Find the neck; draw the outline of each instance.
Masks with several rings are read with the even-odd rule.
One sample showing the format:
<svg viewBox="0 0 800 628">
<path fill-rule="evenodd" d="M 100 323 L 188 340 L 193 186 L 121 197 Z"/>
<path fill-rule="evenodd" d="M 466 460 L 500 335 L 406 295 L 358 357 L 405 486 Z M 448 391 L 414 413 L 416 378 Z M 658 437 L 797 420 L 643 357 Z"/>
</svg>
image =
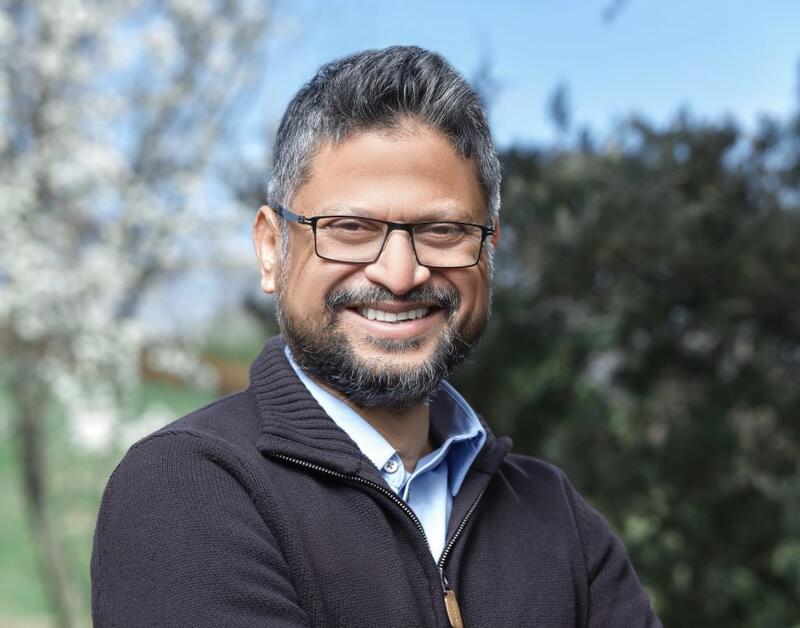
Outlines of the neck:
<svg viewBox="0 0 800 628">
<path fill-rule="evenodd" d="M 402 461 L 405 468 L 409 473 L 413 472 L 418 460 L 433 450 L 433 445 L 430 439 L 429 428 L 429 407 L 427 403 L 420 403 L 405 409 L 396 409 L 381 407 L 364 407 L 356 405 L 343 396 L 341 392 L 327 383 L 314 378 L 317 383 L 349 406 L 381 434 L 392 447 L 396 450 Z"/>
<path fill-rule="evenodd" d="M 360 407 L 350 404 L 353 409 L 377 430 L 398 453 L 406 470 L 410 473 L 414 470 L 419 459 L 433 450 L 429 432 L 429 408 L 427 404 L 421 403 L 410 408 L 401 410 L 382 408 L 368 408 Z"/>
</svg>

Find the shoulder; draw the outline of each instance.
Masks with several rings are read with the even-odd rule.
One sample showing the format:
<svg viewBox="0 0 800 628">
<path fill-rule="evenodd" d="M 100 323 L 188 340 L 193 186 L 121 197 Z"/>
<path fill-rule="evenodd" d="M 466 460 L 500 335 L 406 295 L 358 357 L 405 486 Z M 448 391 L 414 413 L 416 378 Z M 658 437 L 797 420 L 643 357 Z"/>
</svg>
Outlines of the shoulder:
<svg viewBox="0 0 800 628">
<path fill-rule="evenodd" d="M 557 520 L 564 521 L 565 515 L 569 520 L 581 539 L 590 544 L 597 534 L 605 534 L 609 531 L 605 519 L 583 498 L 570 481 L 566 473 L 559 467 L 546 461 L 534 457 L 511 453 L 504 460 L 498 471 L 498 475 L 515 495 L 525 495 L 525 501 L 542 516 L 551 515 Z"/>
<path fill-rule="evenodd" d="M 256 442 L 260 429 L 260 419 L 251 395 L 247 390 L 216 401 L 185 416 L 143 438 L 131 446 L 112 474 L 105 491 L 103 506 L 108 506 L 110 501 L 121 493 L 126 494 L 125 503 L 133 503 L 135 495 L 148 493 L 152 496 L 163 493 L 181 496 L 199 490 L 201 484 L 216 476 L 228 476 L 226 480 L 245 486 L 260 480 L 254 476 L 260 475 Z"/>
<path fill-rule="evenodd" d="M 554 465 L 532 457 L 511 454 L 506 457 L 498 472 L 514 498 L 514 504 L 523 504 L 529 522 L 540 523 L 541 536 L 557 547 L 569 547 L 572 554 L 577 553 L 580 557 L 589 590 L 588 611 L 591 626 L 638 626 L 656 628 L 662 626 L 653 612 L 647 595 L 640 582 L 623 543 L 602 515 L 585 500 L 572 485 L 564 471 Z"/>
<path fill-rule="evenodd" d="M 498 471 L 505 478 L 514 485 L 549 493 L 562 493 L 569 492 L 572 488 L 565 472 L 556 465 L 535 457 L 510 452 L 504 459 Z"/>
<path fill-rule="evenodd" d="M 263 510 L 271 492 L 269 488 L 270 479 L 256 447 L 258 431 L 255 409 L 247 391 L 221 399 L 182 418 L 147 436 L 131 446 L 109 478 L 102 497 L 95 535 L 95 553 L 125 539 L 134 539 L 140 547 L 160 538 L 165 542 L 173 534 L 195 527 L 204 531 L 208 527 L 210 513 L 219 520 L 220 513 L 238 513 L 238 521 L 247 521 L 256 510 Z M 235 520 L 230 520 L 227 527 L 239 525 Z"/>
<path fill-rule="evenodd" d="M 537 515 L 558 522 L 561 527 L 568 521 L 581 547 L 590 576 L 607 556 L 607 552 L 612 550 L 625 557 L 625 550 L 619 538 L 614 534 L 605 518 L 576 490 L 563 470 L 555 465 L 533 457 L 509 453 L 500 469 L 500 474 L 518 495 L 524 492 Z"/>
<path fill-rule="evenodd" d="M 133 445 L 110 477 L 103 495 L 95 529 L 91 564 L 94 625 L 255 625 L 266 608 L 300 614 L 284 555 L 273 529 L 279 526 L 270 470 L 256 450 L 258 423 L 248 393 L 240 393 L 213 403 L 161 429 Z M 274 587 L 265 593 L 263 582 L 270 582 Z M 275 597 L 272 607 L 263 599 Z"/>
<path fill-rule="evenodd" d="M 217 400 L 182 417 L 146 436 L 131 446 L 122 462 L 137 460 L 144 460 L 154 455 L 161 455 L 165 449 L 178 449 L 186 453 L 203 451 L 240 452 L 255 451 L 256 443 L 261 427 L 261 419 L 252 394 L 248 389 Z"/>
<path fill-rule="evenodd" d="M 134 447 L 152 438 L 185 432 L 220 440 L 243 446 L 255 442 L 261 427 L 261 420 L 254 396 L 250 390 L 245 390 L 217 400 L 174 421 L 141 440 Z"/>
</svg>

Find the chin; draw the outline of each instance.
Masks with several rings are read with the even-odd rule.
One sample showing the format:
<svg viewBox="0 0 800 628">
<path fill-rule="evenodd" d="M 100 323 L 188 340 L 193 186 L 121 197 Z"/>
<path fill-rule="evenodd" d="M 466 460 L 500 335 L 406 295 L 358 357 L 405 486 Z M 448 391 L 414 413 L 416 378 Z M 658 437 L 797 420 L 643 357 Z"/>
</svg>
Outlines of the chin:
<svg viewBox="0 0 800 628">
<path fill-rule="evenodd" d="M 383 355 L 390 354 L 397 356 L 411 357 L 412 354 L 417 354 L 418 360 L 422 359 L 429 358 L 435 347 L 435 341 L 430 338 L 418 338 L 398 339 L 375 337 L 366 337 L 357 342 L 350 343 L 357 355 L 362 353 Z"/>
</svg>

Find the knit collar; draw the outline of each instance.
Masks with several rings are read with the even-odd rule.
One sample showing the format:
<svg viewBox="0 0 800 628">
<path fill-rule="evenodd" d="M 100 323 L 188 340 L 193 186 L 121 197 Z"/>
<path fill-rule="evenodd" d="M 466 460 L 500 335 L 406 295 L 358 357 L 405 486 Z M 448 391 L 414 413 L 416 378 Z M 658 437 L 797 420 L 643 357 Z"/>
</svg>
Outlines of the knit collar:
<svg viewBox="0 0 800 628">
<path fill-rule="evenodd" d="M 348 475 L 357 475 L 383 484 L 383 478 L 347 434 L 327 415 L 297 376 L 286 359 L 282 337 L 277 336 L 267 341 L 250 369 L 250 390 L 254 393 L 262 420 L 262 427 L 257 443 L 258 448 L 267 455 L 282 455 L 303 460 Z M 495 439 L 485 422 L 481 421 L 487 431 L 487 442 L 473 464 L 473 470 L 489 474 L 494 472 L 511 447 L 510 438 Z"/>
</svg>

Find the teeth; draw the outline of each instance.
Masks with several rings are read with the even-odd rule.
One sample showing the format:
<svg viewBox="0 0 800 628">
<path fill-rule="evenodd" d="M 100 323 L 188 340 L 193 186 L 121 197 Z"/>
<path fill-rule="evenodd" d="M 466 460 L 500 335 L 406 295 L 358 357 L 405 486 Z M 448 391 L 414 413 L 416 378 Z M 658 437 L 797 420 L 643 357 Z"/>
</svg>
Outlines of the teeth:
<svg viewBox="0 0 800 628">
<path fill-rule="evenodd" d="M 408 318 L 413 320 L 414 319 L 422 318 L 428 314 L 430 308 L 425 307 L 419 308 L 408 312 Z"/>
<path fill-rule="evenodd" d="M 427 315 L 430 311 L 430 307 L 423 307 L 401 312 L 388 312 L 370 308 L 363 307 L 359 309 L 360 315 L 370 320 L 375 320 L 387 322 L 397 322 L 407 320 L 413 320 L 421 318 Z"/>
</svg>

